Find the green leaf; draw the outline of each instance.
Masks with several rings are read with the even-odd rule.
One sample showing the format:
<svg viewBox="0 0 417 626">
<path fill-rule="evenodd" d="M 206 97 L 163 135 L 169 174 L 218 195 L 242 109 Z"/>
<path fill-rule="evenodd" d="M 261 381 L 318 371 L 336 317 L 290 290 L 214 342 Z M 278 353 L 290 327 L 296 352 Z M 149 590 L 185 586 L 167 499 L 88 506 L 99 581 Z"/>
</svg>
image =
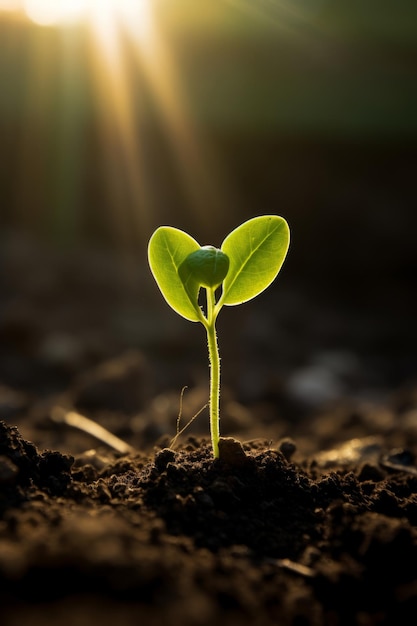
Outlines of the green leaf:
<svg viewBox="0 0 417 626">
<path fill-rule="evenodd" d="M 189 255 L 182 264 L 179 269 L 180 276 L 185 284 L 186 278 L 191 277 L 200 285 L 211 288 L 216 288 L 222 283 L 229 269 L 229 258 L 220 250 L 212 246 L 204 246 Z"/>
<path fill-rule="evenodd" d="M 245 302 L 255 297 L 267 288 L 276 277 L 284 261 L 289 245 L 289 228 L 285 219 L 275 215 L 267 215 L 250 219 L 238 227 L 227 236 L 220 249 L 230 258 L 230 265 L 228 273 L 224 281 L 221 303 L 230 306 Z"/>
<path fill-rule="evenodd" d="M 201 316 L 198 301 L 199 284 L 190 277 L 185 284 L 179 274 L 179 268 L 189 254 L 200 249 L 199 244 L 188 234 L 178 229 L 166 226 L 161 226 L 153 233 L 148 246 L 148 260 L 153 275 L 165 300 L 178 314 L 191 321 L 201 321 Z"/>
</svg>

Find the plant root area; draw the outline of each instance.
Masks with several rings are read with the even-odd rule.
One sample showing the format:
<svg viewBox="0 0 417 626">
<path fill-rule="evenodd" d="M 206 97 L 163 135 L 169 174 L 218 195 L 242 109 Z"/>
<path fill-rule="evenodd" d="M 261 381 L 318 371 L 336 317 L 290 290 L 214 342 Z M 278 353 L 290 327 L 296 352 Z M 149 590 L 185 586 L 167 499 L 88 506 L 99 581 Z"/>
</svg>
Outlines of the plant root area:
<svg viewBox="0 0 417 626">
<path fill-rule="evenodd" d="M 413 626 L 417 619 L 417 393 L 413 325 L 394 319 L 395 335 L 381 306 L 379 318 L 364 303 L 361 317 L 309 300 L 284 283 L 263 309 L 249 304 L 230 315 L 219 329 L 223 371 L 220 459 L 213 459 L 206 412 L 200 416 L 173 442 L 178 414 L 182 411 L 181 429 L 207 402 L 207 373 L 203 332 L 172 314 L 145 280 L 131 292 L 105 257 L 55 259 L 45 249 L 12 246 L 2 253 L 0 333 L 0 626 L 337 626 Z M 65 420 L 68 416 L 83 415 L 120 439 L 107 442 Z M 247 355 L 242 347 L 239 337 L 247 337 Z M 189 383 L 181 405 L 181 386 Z"/>
</svg>

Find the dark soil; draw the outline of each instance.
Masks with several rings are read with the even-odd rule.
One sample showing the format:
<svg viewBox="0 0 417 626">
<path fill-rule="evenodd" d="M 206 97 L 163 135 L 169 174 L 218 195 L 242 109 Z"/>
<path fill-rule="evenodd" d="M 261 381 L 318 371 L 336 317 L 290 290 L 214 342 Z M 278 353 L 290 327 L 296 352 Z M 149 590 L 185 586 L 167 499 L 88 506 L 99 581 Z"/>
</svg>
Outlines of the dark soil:
<svg viewBox="0 0 417 626">
<path fill-rule="evenodd" d="M 20 252 L 10 256 L 2 284 L 5 304 L 0 312 L 0 333 L 3 345 L 0 361 L 0 604 L 2 626 L 172 625 L 193 626 L 350 626 L 415 625 L 417 604 L 417 392 L 411 377 L 402 385 L 388 385 L 390 369 L 378 354 L 368 354 L 375 367 L 372 381 L 359 367 L 338 379 L 345 393 L 327 395 L 321 403 L 307 402 L 300 380 L 314 382 L 317 400 L 319 372 L 313 361 L 301 369 L 300 359 L 281 342 L 279 351 L 258 347 L 264 357 L 261 384 L 254 371 L 238 371 L 253 386 L 224 387 L 221 459 L 213 460 L 205 417 L 198 417 L 171 450 L 179 398 L 177 377 L 187 384 L 186 372 L 196 372 L 193 384 L 184 396 L 184 421 L 206 402 L 205 362 L 201 382 L 192 347 L 175 334 L 190 331 L 185 320 L 155 340 L 150 320 L 139 316 L 139 325 L 146 325 L 146 340 L 125 324 L 114 325 L 116 302 L 125 315 L 138 295 L 128 297 L 106 269 L 107 288 L 97 286 L 98 271 L 89 284 L 87 270 L 77 273 L 44 259 L 26 280 L 26 263 L 17 264 Z M 129 453 L 118 452 L 88 434 L 51 420 L 57 405 L 85 414 L 131 445 Z M 337 327 L 343 337 L 343 319 L 323 308 L 319 327 Z M 283 286 L 282 301 L 290 319 L 294 298 Z M 57 273 L 61 287 L 65 275 L 82 282 L 58 289 L 54 277 Z M 326 390 L 334 391 L 336 373 L 330 378 Z M 383 321 L 369 323 L 369 337 Z M 169 368 L 174 369 L 172 385 L 167 385 Z M 351 362 L 338 350 L 339 362 Z M 225 365 L 225 380 L 233 380 Z M 401 364 L 412 362 L 402 353 Z M 108 283 L 118 286 L 110 295 Z M 280 353 L 281 363 L 269 356 Z"/>
</svg>

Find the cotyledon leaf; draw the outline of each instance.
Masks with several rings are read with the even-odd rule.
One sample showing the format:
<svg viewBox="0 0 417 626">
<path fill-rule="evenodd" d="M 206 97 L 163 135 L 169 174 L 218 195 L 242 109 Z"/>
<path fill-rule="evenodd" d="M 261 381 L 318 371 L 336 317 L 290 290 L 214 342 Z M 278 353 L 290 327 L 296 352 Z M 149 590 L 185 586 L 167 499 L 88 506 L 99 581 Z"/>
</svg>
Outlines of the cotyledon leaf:
<svg viewBox="0 0 417 626">
<path fill-rule="evenodd" d="M 289 245 L 290 234 L 288 225 L 285 219 L 276 215 L 266 215 L 253 218 L 245 222 L 229 234 L 222 244 L 221 249 L 230 259 L 230 267 L 223 284 L 221 304 L 232 306 L 248 301 L 262 292 L 270 285 L 277 275 L 284 261 Z"/>
<path fill-rule="evenodd" d="M 200 249 L 198 242 L 185 232 L 169 226 L 161 226 L 153 233 L 148 246 L 148 259 L 152 273 L 165 300 L 178 314 L 191 321 L 201 321 L 201 314 L 198 303 L 198 297 L 199 285 L 190 279 L 185 286 L 179 274 L 179 268 L 189 254 Z"/>
</svg>

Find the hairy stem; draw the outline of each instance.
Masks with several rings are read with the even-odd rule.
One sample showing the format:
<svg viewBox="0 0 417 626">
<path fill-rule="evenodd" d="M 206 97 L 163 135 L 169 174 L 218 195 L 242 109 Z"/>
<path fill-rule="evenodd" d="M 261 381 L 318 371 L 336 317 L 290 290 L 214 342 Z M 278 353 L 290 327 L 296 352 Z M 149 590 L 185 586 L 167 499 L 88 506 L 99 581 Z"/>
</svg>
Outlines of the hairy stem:
<svg viewBox="0 0 417 626">
<path fill-rule="evenodd" d="M 214 312 L 215 298 L 213 289 L 207 288 L 207 322 L 205 326 L 207 334 L 210 368 L 210 427 L 213 452 L 215 458 L 219 458 L 219 412 L 220 390 L 220 361 L 216 330 L 215 326 L 216 316 Z"/>
</svg>

